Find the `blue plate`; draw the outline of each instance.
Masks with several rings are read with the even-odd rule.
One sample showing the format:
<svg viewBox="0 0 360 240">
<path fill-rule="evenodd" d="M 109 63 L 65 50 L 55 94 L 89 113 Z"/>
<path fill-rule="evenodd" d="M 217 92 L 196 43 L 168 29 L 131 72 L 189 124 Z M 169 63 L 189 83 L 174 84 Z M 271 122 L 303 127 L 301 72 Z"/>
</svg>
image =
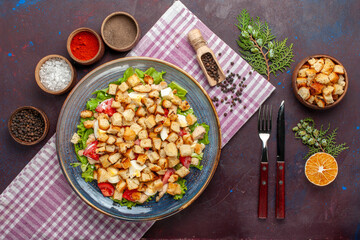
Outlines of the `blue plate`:
<svg viewBox="0 0 360 240">
<path fill-rule="evenodd" d="M 103 64 L 86 75 L 71 92 L 65 101 L 60 113 L 57 126 L 57 136 L 56 140 L 57 150 L 60 165 L 64 174 L 70 185 L 79 197 L 92 207 L 97 210 L 107 215 L 120 219 L 134 221 L 158 220 L 172 215 L 182 210 L 191 204 L 204 190 L 209 183 L 217 167 L 220 155 L 221 145 L 221 136 L 219 120 L 214 107 L 209 97 L 203 88 L 198 84 L 196 80 L 179 67 L 158 59 L 143 57 L 129 57 L 116 60 Z M 103 196 L 97 186 L 96 181 L 89 183 L 84 181 L 81 177 L 81 171 L 79 167 L 71 167 L 70 163 L 78 162 L 71 141 L 72 134 L 77 131 L 76 127 L 79 122 L 80 117 L 80 112 L 85 109 L 86 102 L 94 91 L 107 87 L 109 83 L 123 76 L 124 71 L 130 67 L 137 68 L 143 70 L 153 67 L 158 71 L 166 71 L 164 78 L 168 83 L 173 81 L 185 88 L 188 92 L 187 99 L 194 111 L 200 123 L 205 122 L 210 126 L 209 135 L 210 144 L 206 146 L 204 153 L 204 157 L 202 161 L 203 168 L 200 172 L 198 169 L 193 168 L 188 176 L 186 176 L 188 190 L 181 200 L 175 200 L 170 196 L 166 194 L 158 203 L 153 200 L 141 205 L 136 206 L 131 209 L 121 206 L 110 199 Z"/>
</svg>

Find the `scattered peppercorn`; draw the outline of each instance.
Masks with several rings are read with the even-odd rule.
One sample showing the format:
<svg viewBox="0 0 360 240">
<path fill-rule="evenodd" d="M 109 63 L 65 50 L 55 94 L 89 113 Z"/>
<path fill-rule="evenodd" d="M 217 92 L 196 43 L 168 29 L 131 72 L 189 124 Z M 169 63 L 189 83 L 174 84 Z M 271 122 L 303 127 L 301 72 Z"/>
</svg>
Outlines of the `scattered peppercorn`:
<svg viewBox="0 0 360 240">
<path fill-rule="evenodd" d="M 13 117 L 10 124 L 10 130 L 13 135 L 17 138 L 22 141 L 29 142 L 33 142 L 37 140 L 43 135 L 45 128 L 45 124 L 44 120 L 39 112 L 38 112 L 33 109 L 23 109 L 16 113 Z"/>
</svg>

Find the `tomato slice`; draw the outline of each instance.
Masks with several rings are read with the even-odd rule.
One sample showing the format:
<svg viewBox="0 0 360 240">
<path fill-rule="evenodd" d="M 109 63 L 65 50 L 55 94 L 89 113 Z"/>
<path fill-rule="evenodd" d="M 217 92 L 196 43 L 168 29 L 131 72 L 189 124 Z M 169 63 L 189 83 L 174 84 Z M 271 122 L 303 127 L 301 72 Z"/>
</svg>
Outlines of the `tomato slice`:
<svg viewBox="0 0 360 240">
<path fill-rule="evenodd" d="M 105 113 L 110 116 L 112 116 L 116 111 L 116 109 L 111 107 L 112 103 L 115 100 L 112 98 L 105 100 L 99 104 L 95 110 L 99 113 Z"/>
<path fill-rule="evenodd" d="M 137 193 L 139 191 L 135 190 L 137 189 L 131 190 L 126 189 L 123 193 L 123 198 L 128 199 L 126 200 L 134 202 L 134 200 L 132 196 L 133 193 Z"/>
<path fill-rule="evenodd" d="M 167 183 L 169 178 L 170 178 L 171 175 L 175 173 L 175 171 L 172 167 L 171 169 L 168 169 L 164 176 L 162 180 L 163 182 L 163 184 L 166 184 Z"/>
<path fill-rule="evenodd" d="M 179 157 L 179 159 L 182 165 L 186 167 L 187 168 L 189 168 L 191 163 L 191 157 L 189 156 L 185 157 Z"/>
<path fill-rule="evenodd" d="M 99 156 L 100 155 L 96 154 L 96 150 L 98 143 L 97 139 L 96 141 L 95 141 L 88 145 L 84 151 L 83 155 L 87 157 L 89 157 L 93 159 L 94 160 L 99 160 Z"/>
<path fill-rule="evenodd" d="M 104 196 L 106 197 L 113 196 L 115 189 L 113 185 L 109 183 L 105 182 L 101 183 L 98 183 L 98 187 L 99 187 L 103 195 Z"/>
<path fill-rule="evenodd" d="M 181 129 L 179 133 L 180 136 L 183 136 L 187 134 L 187 133 L 188 132 L 183 129 Z"/>
<path fill-rule="evenodd" d="M 168 117 L 169 110 L 166 108 L 162 109 L 164 110 L 164 116 Z"/>
</svg>

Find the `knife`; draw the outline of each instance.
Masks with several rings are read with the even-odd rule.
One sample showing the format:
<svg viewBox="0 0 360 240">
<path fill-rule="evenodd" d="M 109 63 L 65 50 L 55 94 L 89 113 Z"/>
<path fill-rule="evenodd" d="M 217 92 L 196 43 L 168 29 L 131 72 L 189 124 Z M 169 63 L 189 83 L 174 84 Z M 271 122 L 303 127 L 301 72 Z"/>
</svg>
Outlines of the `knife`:
<svg viewBox="0 0 360 240">
<path fill-rule="evenodd" d="M 284 103 L 284 99 L 280 105 L 278 113 L 277 122 L 277 165 L 276 188 L 276 219 L 285 219 L 285 165 L 284 161 L 285 147 L 285 125 L 284 112 L 285 108 Z"/>
</svg>

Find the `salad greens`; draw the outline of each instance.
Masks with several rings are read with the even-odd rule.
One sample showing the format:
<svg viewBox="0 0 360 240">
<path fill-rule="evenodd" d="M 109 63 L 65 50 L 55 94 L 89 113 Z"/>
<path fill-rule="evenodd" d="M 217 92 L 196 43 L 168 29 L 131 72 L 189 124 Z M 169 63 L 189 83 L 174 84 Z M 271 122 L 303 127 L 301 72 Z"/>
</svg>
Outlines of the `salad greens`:
<svg viewBox="0 0 360 240">
<path fill-rule="evenodd" d="M 74 146 L 76 155 L 79 162 L 71 163 L 71 166 L 76 167 L 80 166 L 82 171 L 82 176 L 86 182 L 91 182 L 94 178 L 95 165 L 89 163 L 87 157 L 79 155 L 78 151 L 86 148 L 89 135 L 94 133 L 94 130 L 85 128 L 84 123 L 87 120 L 93 120 L 94 116 L 90 118 L 81 118 L 80 122 L 77 126 L 77 133 L 81 139 Z M 163 76 L 166 72 L 165 71 L 159 72 L 155 70 L 155 68 L 151 67 L 145 71 L 145 72 L 139 69 L 128 68 L 124 73 L 123 77 L 111 83 L 119 85 L 124 82 L 130 77 L 135 74 L 139 77 L 141 82 L 145 85 L 144 79 L 145 75 L 151 76 L 154 80 L 154 84 L 158 84 L 163 81 L 164 81 Z M 97 97 L 91 98 L 86 102 L 86 109 L 94 112 L 98 105 L 105 100 L 113 97 L 114 96 L 107 93 L 109 88 L 108 87 L 91 93 Z M 173 90 L 177 89 L 175 95 L 184 100 L 186 99 L 187 90 L 186 90 L 175 82 L 171 82 L 168 86 Z M 200 124 L 196 122 L 196 123 L 189 127 L 192 133 L 197 126 L 203 126 L 206 131 L 204 138 L 198 141 L 198 143 L 209 144 L 208 134 L 209 128 L 208 124 L 202 123 Z M 182 198 L 187 190 L 186 181 L 184 178 L 180 178 L 177 182 L 181 187 L 181 193 L 174 196 L 175 201 Z M 138 204 L 123 198 L 121 201 L 110 197 L 114 202 L 118 203 L 122 206 L 126 206 L 128 209 Z M 202 171 L 203 166 L 201 164 L 203 157 L 203 153 L 199 154 L 193 153 L 191 157 L 198 158 L 200 163 L 197 165 L 189 165 Z M 179 107 L 176 113 L 185 116 L 189 114 L 194 114 L 194 110 L 191 108 L 183 112 Z M 174 169 L 179 169 L 182 165 L 178 164 Z M 153 198 L 149 197 L 148 202 Z M 131 88 L 128 92 L 133 92 Z"/>
</svg>

